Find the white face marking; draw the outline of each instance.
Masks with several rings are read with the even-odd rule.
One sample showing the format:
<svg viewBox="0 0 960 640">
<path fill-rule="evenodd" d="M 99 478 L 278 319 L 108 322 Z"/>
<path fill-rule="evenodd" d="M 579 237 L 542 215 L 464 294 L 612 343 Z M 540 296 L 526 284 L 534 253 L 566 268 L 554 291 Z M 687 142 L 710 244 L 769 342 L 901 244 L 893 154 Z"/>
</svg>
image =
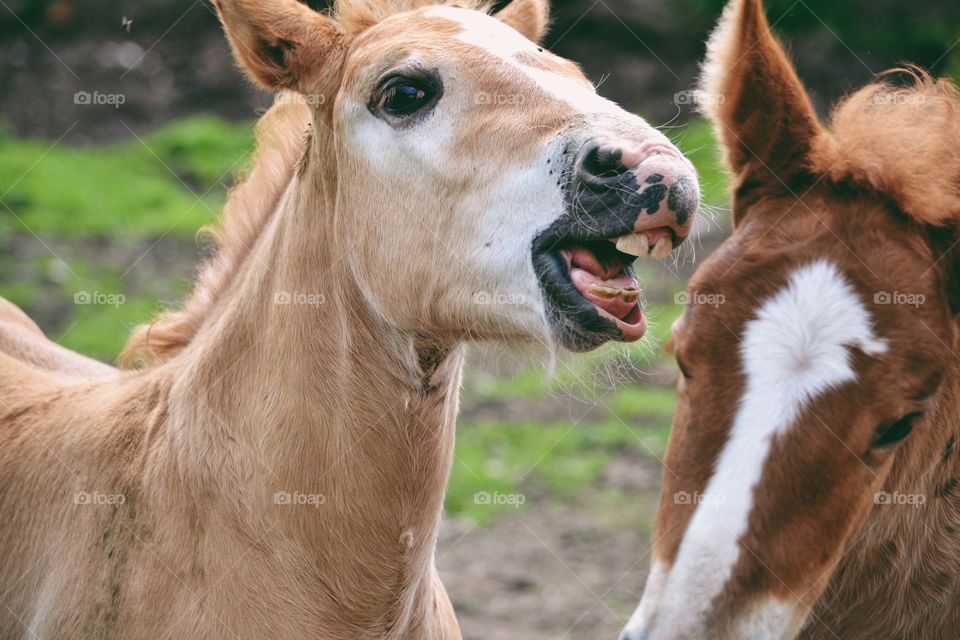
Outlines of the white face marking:
<svg viewBox="0 0 960 640">
<path fill-rule="evenodd" d="M 796 270 L 785 288 L 766 301 L 746 326 L 740 351 L 746 386 L 729 437 L 683 539 L 675 563 L 657 602 L 646 602 L 659 594 L 646 592 L 632 624 L 643 630 L 654 621 L 637 617 L 658 608 L 655 630 L 669 637 L 687 638 L 703 632 L 703 619 L 715 597 L 720 594 L 741 554 L 739 539 L 746 533 L 755 488 L 760 480 L 774 439 L 789 432 L 802 410 L 827 391 L 855 380 L 848 348 L 855 347 L 872 356 L 886 351 L 886 344 L 874 336 L 870 315 L 849 283 L 834 264 L 821 260 Z M 770 610 L 755 612 L 747 626 L 754 630 L 761 619 L 767 632 L 743 637 L 785 637 L 770 633 L 784 625 L 786 629 L 796 621 L 791 615 L 778 623 L 765 614 Z"/>
<path fill-rule="evenodd" d="M 489 180 L 477 181 L 461 191 L 450 188 L 478 170 L 457 160 L 455 138 L 470 110 L 483 108 L 453 62 L 445 62 L 438 70 L 447 80 L 443 97 L 425 120 L 408 128 L 396 128 L 371 114 L 361 99 L 344 100 L 340 113 L 346 150 L 354 167 L 350 175 L 363 175 L 369 184 L 352 198 L 350 209 L 367 213 L 354 227 L 370 251 L 357 253 L 375 256 L 370 263 L 351 265 L 359 287 L 371 304 L 383 310 L 388 320 L 396 324 L 418 312 L 395 301 L 385 304 L 377 301 L 389 300 L 390 290 L 404 290 L 403 282 L 416 281 L 429 290 L 425 298 L 445 301 L 449 310 L 463 309 L 458 317 L 470 316 L 480 328 L 493 327 L 498 334 L 547 336 L 548 317 L 530 255 L 533 238 L 566 211 L 567 203 L 555 170 L 568 160 L 564 155 L 567 136 L 558 135 L 548 140 L 527 167 L 519 164 Z M 411 261 L 411 254 L 453 259 L 466 268 L 437 277 L 436 268 L 424 273 L 427 263 Z M 495 168 L 514 161 L 508 148 L 500 148 L 505 157 L 488 156 Z M 512 30 L 493 18 L 477 13 L 484 26 Z M 423 60 L 413 53 L 403 64 L 423 66 Z M 524 117 L 522 106 L 517 105 L 517 117 Z M 383 207 L 385 193 L 390 206 Z"/>
<path fill-rule="evenodd" d="M 656 609 L 660 602 L 669 574 L 669 566 L 658 560 L 653 560 L 644 588 L 642 600 L 628 622 L 624 633 L 631 633 L 639 634 L 654 618 Z"/>
<path fill-rule="evenodd" d="M 531 337 L 551 341 L 549 307 L 533 265 L 532 248 L 536 237 L 571 209 L 568 194 L 579 152 L 589 139 L 612 138 L 669 144 L 666 138 L 640 119 L 597 95 L 592 85 L 579 75 L 547 70 L 522 62 L 527 54 L 555 62 L 561 59 L 539 48 L 500 20 L 480 12 L 434 6 L 423 13 L 452 23 L 466 55 L 439 55 L 434 49 L 405 51 L 406 62 L 434 70 L 443 81 L 443 95 L 429 114 L 402 128 L 369 111 L 367 95 L 349 93 L 338 100 L 334 118 L 343 173 L 362 187 L 340 190 L 341 210 L 356 212 L 355 218 L 338 226 L 344 243 L 357 247 L 348 265 L 369 304 L 381 310 L 387 322 L 400 326 L 469 326 L 472 337 Z M 464 128 L 475 118 L 490 118 L 489 104 L 500 105 L 504 123 L 465 141 Z M 427 256 L 454 264 L 457 269 L 436 269 Z M 412 281 L 418 283 L 418 296 L 401 296 Z M 487 90 L 525 94 L 482 96 L 480 89 Z M 532 134 L 516 136 L 519 123 Z"/>
<path fill-rule="evenodd" d="M 448 7 L 438 7 L 430 10 L 429 14 L 443 17 L 458 23 L 464 30 L 456 37 L 463 42 L 477 47 L 495 56 L 524 74 L 552 98 L 566 103 L 582 114 L 593 113 L 610 113 L 622 116 L 623 112 L 612 102 L 598 95 L 592 85 L 579 79 L 546 70 L 524 65 L 519 58 L 520 54 L 548 56 L 553 54 L 539 51 L 538 46 L 504 23 L 478 12 Z"/>
</svg>

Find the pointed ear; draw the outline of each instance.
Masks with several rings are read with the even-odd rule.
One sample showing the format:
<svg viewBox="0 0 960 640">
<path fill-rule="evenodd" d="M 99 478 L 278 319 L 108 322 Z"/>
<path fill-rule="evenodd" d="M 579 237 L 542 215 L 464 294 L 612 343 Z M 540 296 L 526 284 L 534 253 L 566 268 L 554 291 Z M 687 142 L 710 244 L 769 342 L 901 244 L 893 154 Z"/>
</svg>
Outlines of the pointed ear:
<svg viewBox="0 0 960 640">
<path fill-rule="evenodd" d="M 809 98 L 786 54 L 771 32 L 760 0 L 731 0 L 709 42 L 707 57 L 703 67 L 699 100 L 702 109 L 711 121 L 724 150 L 726 160 L 735 177 L 737 189 L 746 184 L 783 189 L 807 168 L 810 151 L 823 131 Z"/>
<path fill-rule="evenodd" d="M 346 48 L 344 31 L 335 21 L 294 0 L 213 0 L 237 61 L 254 82 L 271 91 L 286 89 L 304 92 L 332 90 L 334 80 L 338 77 Z"/>
<path fill-rule="evenodd" d="M 549 0 L 514 0 L 504 8 L 497 13 L 496 17 L 532 41 L 539 43 L 546 34 L 549 26 L 550 17 L 549 12 Z"/>
</svg>

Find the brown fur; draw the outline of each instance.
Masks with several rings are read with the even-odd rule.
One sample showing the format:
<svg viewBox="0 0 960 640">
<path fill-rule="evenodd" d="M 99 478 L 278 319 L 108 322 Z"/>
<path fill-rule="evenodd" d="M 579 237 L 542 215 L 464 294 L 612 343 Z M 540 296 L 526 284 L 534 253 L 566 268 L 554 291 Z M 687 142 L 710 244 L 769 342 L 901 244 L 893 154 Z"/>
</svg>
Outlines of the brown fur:
<svg viewBox="0 0 960 640">
<path fill-rule="evenodd" d="M 730 364 L 740 362 L 739 337 L 759 304 L 779 290 L 795 267 L 826 258 L 848 276 L 876 322 L 876 333 L 890 344 L 890 352 L 874 360 L 858 352 L 852 356 L 858 382 L 831 391 L 811 405 L 787 435 L 776 440 L 759 483 L 739 559 L 720 597 L 711 605 L 709 636 L 735 638 L 735 622 L 749 616 L 752 606 L 773 597 L 788 606 L 792 632 L 764 637 L 789 638 L 799 633 L 804 638 L 953 638 L 960 627 L 960 454 L 960 373 L 956 323 L 958 192 L 960 182 L 960 98 L 952 84 L 915 72 L 912 84 L 897 89 L 884 79 L 844 100 L 827 126 L 819 124 L 792 66 L 770 32 L 759 0 L 734 0 L 713 39 L 705 72 L 705 92 L 724 98 L 708 109 L 734 175 L 734 234 L 698 270 L 689 284 L 690 295 L 724 296 L 725 305 L 691 305 L 674 328 L 674 344 L 684 374 L 665 466 L 668 470 L 656 520 L 654 559 L 672 566 L 695 507 L 674 501 L 676 491 L 704 492 L 744 391 L 744 375 Z M 919 409 L 927 412 L 904 443 L 888 451 L 871 448 L 877 428 Z M 880 491 L 925 495 L 923 507 L 874 504 L 875 493 Z M 871 304 L 879 291 L 921 295 L 926 302 L 917 306 Z"/>
<path fill-rule="evenodd" d="M 901 210 L 926 223 L 939 226 L 956 222 L 960 217 L 960 154 L 955 143 L 960 139 L 960 100 L 955 86 L 947 79 L 936 80 L 919 70 L 907 69 L 912 81 L 906 86 L 898 86 L 890 82 L 874 84 L 849 97 L 834 112 L 831 125 L 832 135 L 821 140 L 822 146 L 811 154 L 812 168 L 838 182 L 856 182 L 890 196 Z"/>
</svg>

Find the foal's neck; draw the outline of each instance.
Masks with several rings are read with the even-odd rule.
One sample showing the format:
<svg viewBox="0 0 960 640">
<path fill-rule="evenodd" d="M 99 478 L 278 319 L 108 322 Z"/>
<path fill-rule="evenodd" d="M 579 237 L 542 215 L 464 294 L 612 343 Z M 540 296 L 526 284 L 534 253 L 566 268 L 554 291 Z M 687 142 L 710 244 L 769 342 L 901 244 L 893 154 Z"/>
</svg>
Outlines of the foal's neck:
<svg viewBox="0 0 960 640">
<path fill-rule="evenodd" d="M 234 287 L 182 357 L 185 367 L 173 390 L 177 453 L 183 459 L 181 466 L 211 476 L 195 478 L 199 482 L 211 481 L 236 495 L 224 498 L 253 529 L 272 524 L 307 553 L 311 568 L 333 593 L 337 608 L 354 620 L 389 621 L 391 629 L 418 615 L 410 601 L 432 602 L 435 584 L 432 560 L 446 481 L 450 469 L 463 348 L 457 344 L 442 344 L 390 328 L 360 295 L 332 238 L 334 184 L 308 169 L 292 181 L 268 227 L 237 276 Z"/>
</svg>

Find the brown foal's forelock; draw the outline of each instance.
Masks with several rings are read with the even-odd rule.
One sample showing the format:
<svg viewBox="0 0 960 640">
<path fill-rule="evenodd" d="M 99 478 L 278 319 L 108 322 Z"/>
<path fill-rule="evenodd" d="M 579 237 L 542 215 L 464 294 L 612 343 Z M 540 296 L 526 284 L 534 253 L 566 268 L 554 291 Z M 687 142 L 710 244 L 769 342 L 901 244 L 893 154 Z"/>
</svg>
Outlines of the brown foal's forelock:
<svg viewBox="0 0 960 640">
<path fill-rule="evenodd" d="M 772 37 L 759 0 L 733 0 L 711 42 L 704 80 L 711 117 L 733 174 L 733 234 L 695 273 L 688 286 L 689 305 L 673 329 L 673 348 L 682 373 L 654 534 L 653 569 L 640 607 L 623 634 L 624 639 L 674 640 L 700 638 L 948 638 L 960 628 L 960 463 L 955 441 L 960 435 L 960 380 L 956 318 L 960 288 L 960 150 L 960 96 L 951 84 L 910 69 L 901 85 L 887 78 L 856 93 L 837 108 L 829 124 L 822 126 L 780 45 Z M 847 304 L 866 313 L 873 350 L 855 341 L 845 345 L 852 376 L 807 398 L 765 449 L 755 440 L 757 456 L 766 456 L 756 485 L 739 487 L 749 499 L 749 514 L 726 573 L 710 574 L 710 548 L 702 549 L 703 575 L 677 575 L 678 558 L 696 551 L 688 537 L 702 500 L 724 500 L 707 494 L 733 433 L 749 392 L 760 394 L 781 381 L 759 379 L 748 389 L 745 337 L 795 275 L 816 264 L 829 265 L 848 288 Z M 811 334 L 798 353 L 815 354 L 824 335 Z M 824 306 L 806 310 L 811 319 L 833 312 L 826 289 Z M 777 339 L 790 340 L 790 317 Z M 739 435 L 749 444 L 750 428 Z"/>
</svg>

